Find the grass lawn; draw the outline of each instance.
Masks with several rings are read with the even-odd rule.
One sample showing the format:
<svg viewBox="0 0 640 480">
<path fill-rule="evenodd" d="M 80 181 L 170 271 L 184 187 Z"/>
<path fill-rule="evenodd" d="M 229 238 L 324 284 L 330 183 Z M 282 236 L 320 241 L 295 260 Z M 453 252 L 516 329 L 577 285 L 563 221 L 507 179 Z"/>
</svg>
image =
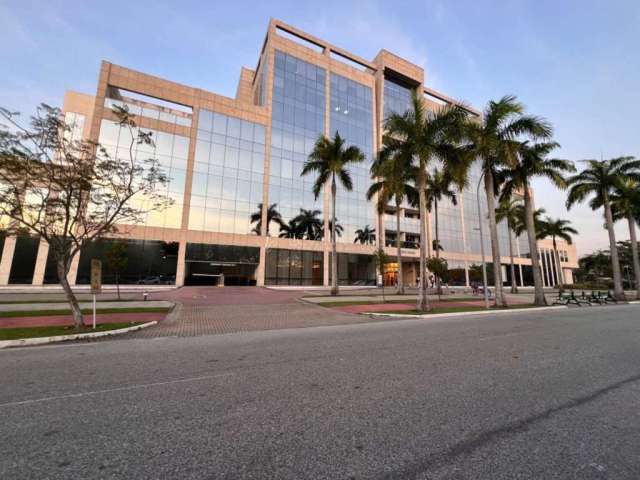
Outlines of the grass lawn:
<svg viewBox="0 0 640 480">
<path fill-rule="evenodd" d="M 30 317 L 37 316 L 66 315 L 71 313 L 71 309 L 48 309 L 46 310 L 35 310 L 13 311 L 4 311 L 0 312 L 0 318 Z M 132 307 L 130 308 L 98 308 L 96 311 L 97 314 L 115 313 L 161 313 L 168 312 L 170 308 L 164 307 Z M 82 309 L 82 314 L 92 314 L 92 309 Z"/>
<path fill-rule="evenodd" d="M 78 330 L 74 329 L 73 326 L 51 326 L 39 327 L 17 328 L 0 328 L 0 340 L 13 340 L 27 338 L 45 337 L 52 336 L 67 335 L 81 333 L 101 332 L 123 328 L 134 326 L 141 323 L 111 323 L 107 324 L 98 324 L 95 330 L 89 326 Z"/>
<path fill-rule="evenodd" d="M 497 308 L 493 307 L 487 310 L 482 306 L 466 306 L 444 307 L 438 307 L 434 308 L 429 312 L 421 312 L 415 309 L 373 312 L 363 312 L 363 314 L 374 313 L 396 314 L 409 315 L 427 315 L 431 314 L 454 313 L 462 312 L 483 311 L 505 310 L 509 310 L 533 308 L 537 306 L 531 304 L 521 305 Z"/>
<path fill-rule="evenodd" d="M 376 301 L 337 301 L 317 302 L 313 302 L 314 304 L 326 307 L 350 306 L 353 305 L 369 305 L 392 304 L 408 304 L 415 303 L 417 300 L 407 299 L 405 300 L 387 300 L 386 302 Z"/>
<path fill-rule="evenodd" d="M 395 304 L 412 304 L 417 302 L 417 298 L 410 298 L 408 299 L 393 299 L 395 300 L 388 299 L 384 302 L 380 301 L 336 301 L 332 300 L 324 302 L 312 302 L 318 305 L 329 308 L 333 307 L 359 305 L 372 305 Z M 457 298 L 445 298 L 438 300 L 430 297 L 430 301 L 435 301 L 444 303 L 449 302 L 472 301 L 481 301 L 483 298 L 473 297 L 461 297 Z"/>
<path fill-rule="evenodd" d="M 0 300 L 0 305 L 10 304 L 8 305 L 21 304 L 48 303 L 68 303 L 67 299 L 33 299 L 31 300 Z M 101 299 L 97 301 L 120 302 L 141 301 L 143 298 L 137 299 L 119 299 L 116 298 L 112 299 Z M 78 302 L 90 302 L 93 300 L 90 298 L 78 298 Z"/>
</svg>

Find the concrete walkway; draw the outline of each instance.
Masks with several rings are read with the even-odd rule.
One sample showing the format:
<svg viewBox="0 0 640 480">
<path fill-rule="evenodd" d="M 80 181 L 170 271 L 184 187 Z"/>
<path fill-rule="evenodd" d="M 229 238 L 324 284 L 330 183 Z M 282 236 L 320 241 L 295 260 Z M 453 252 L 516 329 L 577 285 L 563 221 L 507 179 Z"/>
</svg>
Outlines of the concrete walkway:
<svg viewBox="0 0 640 480">
<path fill-rule="evenodd" d="M 243 332 L 365 323 L 372 322 L 370 318 L 360 315 L 354 315 L 300 301 L 304 291 L 280 291 L 257 287 L 185 287 L 174 291 L 153 293 L 153 298 L 170 300 L 179 304 L 171 315 L 157 325 L 138 332 L 131 333 L 117 338 L 144 338 L 178 336 L 187 337 Z M 379 321 L 390 321 L 381 317 Z"/>
</svg>

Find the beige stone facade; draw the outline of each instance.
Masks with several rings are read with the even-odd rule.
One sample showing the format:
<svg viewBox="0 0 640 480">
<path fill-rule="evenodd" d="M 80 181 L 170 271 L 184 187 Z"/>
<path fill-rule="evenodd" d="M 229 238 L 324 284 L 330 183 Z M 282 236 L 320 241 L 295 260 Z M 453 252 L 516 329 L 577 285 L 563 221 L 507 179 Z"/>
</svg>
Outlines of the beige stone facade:
<svg viewBox="0 0 640 480">
<path fill-rule="evenodd" d="M 329 284 L 329 264 L 330 242 L 326 240 L 307 240 L 266 235 L 266 208 L 262 211 L 261 234 L 196 229 L 190 226 L 194 206 L 192 188 L 199 174 L 196 163 L 201 113 L 206 111 L 258 125 L 264 130 L 264 147 L 262 173 L 252 172 L 262 176 L 262 189 L 260 200 L 265 206 L 274 202 L 270 188 L 274 126 L 274 74 L 277 51 L 325 71 L 323 134 L 332 135 L 332 81 L 337 75 L 372 91 L 372 111 L 370 125 L 372 152 L 376 151 L 381 143 L 384 119 L 386 82 L 396 82 L 405 88 L 416 89 L 424 95 L 425 104 L 431 108 L 458 101 L 424 86 L 425 73 L 422 68 L 386 50 L 381 50 L 373 60 L 369 61 L 277 20 L 271 20 L 256 68 L 241 67 L 235 98 L 231 98 L 173 82 L 104 61 L 101 66 L 95 96 L 67 91 L 62 110 L 84 116 L 83 136 L 96 142 L 100 141 L 102 122 L 116 119 L 106 102 L 118 91 L 146 97 L 133 102 L 143 110 L 147 107 L 161 113 L 152 118 L 143 114 L 135 119 L 141 128 L 188 138 L 188 146 L 183 191 L 180 199 L 179 222 L 170 227 L 153 224 L 122 226 L 120 236 L 130 239 L 178 243 L 175 284 L 184 285 L 189 261 L 187 253 L 189 244 L 249 247 L 259 251 L 252 280 L 258 285 L 268 284 L 267 261 L 270 251 L 318 252 L 322 259 L 317 261 L 322 274 L 314 277 L 314 283 Z M 452 225 L 449 231 L 453 248 L 446 248 L 440 255 L 465 272 L 462 282 L 469 284 L 469 267 L 482 261 L 479 252 L 470 246 L 475 227 L 470 226 L 479 213 L 469 211 L 473 196 L 467 195 L 468 199 L 451 208 Z M 378 233 L 377 241 L 384 245 L 389 256 L 395 259 L 396 249 L 388 244 L 385 233 L 395 232 L 395 226 L 386 226 L 392 218 L 387 212 L 379 217 L 371 201 L 368 212 Z M 9 283 L 15 238 L 8 238 L 5 242 L 0 267 L 0 285 Z M 414 246 L 402 249 L 407 284 L 416 284 L 418 251 Z M 337 243 L 338 254 L 371 256 L 376 244 L 359 244 L 350 240 Z M 48 246 L 42 241 L 37 250 L 32 283 L 38 286 L 44 282 Z M 563 246 L 563 269 L 569 282 L 572 269 L 577 267 L 575 245 Z M 330 195 L 327 187 L 320 201 L 325 239 L 329 239 Z M 410 226 L 403 234 L 403 242 L 415 237 L 415 209 L 403 205 L 402 214 Z M 514 259 L 519 268 L 530 266 L 530 259 L 519 255 Z M 507 244 L 501 244 L 502 261 L 506 266 L 510 261 Z M 429 246 L 434 235 L 434 220 L 432 215 L 428 218 Z M 76 282 L 78 263 L 77 258 L 69 276 L 72 283 Z M 481 113 L 467 105 L 459 104 L 477 117 Z M 549 249 L 546 241 L 539 245 L 545 252 Z M 155 105 L 153 99 L 161 101 Z"/>
</svg>

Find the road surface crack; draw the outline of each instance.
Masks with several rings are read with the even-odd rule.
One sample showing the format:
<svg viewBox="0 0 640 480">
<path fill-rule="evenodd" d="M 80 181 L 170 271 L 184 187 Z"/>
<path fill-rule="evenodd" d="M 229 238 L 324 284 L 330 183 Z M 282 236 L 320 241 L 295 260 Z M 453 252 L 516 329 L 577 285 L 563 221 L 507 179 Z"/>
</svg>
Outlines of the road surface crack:
<svg viewBox="0 0 640 480">
<path fill-rule="evenodd" d="M 416 478 L 430 470 L 451 464 L 460 457 L 468 456 L 477 450 L 489 444 L 496 442 L 513 435 L 519 434 L 528 430 L 533 426 L 542 422 L 564 411 L 576 408 L 594 401 L 613 391 L 640 380 L 640 374 L 620 381 L 597 390 L 587 395 L 567 401 L 555 407 L 550 408 L 538 414 L 507 423 L 495 429 L 483 432 L 473 437 L 458 443 L 443 452 L 438 452 L 398 470 L 389 473 L 381 477 L 385 479 L 406 478 Z"/>
</svg>

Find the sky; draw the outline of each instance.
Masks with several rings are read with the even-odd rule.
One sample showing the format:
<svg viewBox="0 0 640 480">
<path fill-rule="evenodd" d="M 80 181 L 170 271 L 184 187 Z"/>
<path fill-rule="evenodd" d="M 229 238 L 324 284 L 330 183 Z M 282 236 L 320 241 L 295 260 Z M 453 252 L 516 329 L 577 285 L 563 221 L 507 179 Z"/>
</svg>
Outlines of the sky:
<svg viewBox="0 0 640 480">
<path fill-rule="evenodd" d="M 241 66 L 255 67 L 270 17 L 278 18 L 369 60 L 383 47 L 425 68 L 425 85 L 483 110 L 488 101 L 512 93 L 525 104 L 529 113 L 547 118 L 555 126 L 555 139 L 562 145 L 553 156 L 574 160 L 632 155 L 640 157 L 640 2 L 636 0 L 517 0 L 333 1 L 311 2 L 291 1 L 250 2 L 240 1 L 60 1 L 0 0 L 0 66 L 0 106 L 29 115 L 41 101 L 60 107 L 66 89 L 94 94 L 101 59 L 233 98 Z M 601 212 L 593 212 L 585 205 L 565 211 L 565 194 L 542 180 L 534 182 L 536 206 L 545 208 L 550 216 L 571 219 L 580 234 L 576 241 L 579 255 L 609 246 Z M 628 230 L 622 222 L 615 228 L 619 240 L 628 239 Z"/>
</svg>

